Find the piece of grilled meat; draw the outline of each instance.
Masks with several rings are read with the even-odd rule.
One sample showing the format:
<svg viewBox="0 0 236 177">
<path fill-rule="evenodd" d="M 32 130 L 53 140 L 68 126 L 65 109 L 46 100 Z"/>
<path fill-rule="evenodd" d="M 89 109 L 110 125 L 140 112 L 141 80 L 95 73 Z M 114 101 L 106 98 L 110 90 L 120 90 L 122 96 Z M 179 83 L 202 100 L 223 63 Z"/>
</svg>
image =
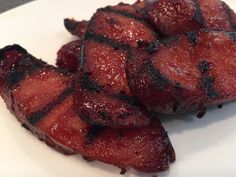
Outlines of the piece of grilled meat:
<svg viewBox="0 0 236 177">
<path fill-rule="evenodd" d="M 236 16 L 232 9 L 226 4 L 222 1 L 218 0 L 155 0 L 154 2 L 149 4 L 146 8 L 145 13 L 150 22 L 155 25 L 158 30 L 167 35 L 179 34 L 180 33 L 185 32 L 202 29 L 202 28 L 206 28 L 214 30 L 218 30 L 235 31 L 236 29 Z"/>
<path fill-rule="evenodd" d="M 133 92 L 148 109 L 163 113 L 182 113 L 194 110 L 202 111 L 209 106 L 221 104 L 236 99 L 236 93 L 236 33 L 232 32 L 222 32 L 202 30 L 203 31 L 194 31 L 179 35 L 170 37 L 166 39 L 147 46 L 142 49 L 132 50 L 130 59 L 127 64 L 127 74 L 130 86 Z"/>
<path fill-rule="evenodd" d="M 81 52 L 81 47 L 82 41 L 81 39 L 77 39 L 79 40 L 72 41 L 64 45 L 58 50 L 57 55 L 56 64 L 59 68 L 68 70 L 70 72 L 76 72 L 78 67 L 78 63 L 80 58 Z"/>
<path fill-rule="evenodd" d="M 48 145 L 66 154 L 74 154 L 78 153 L 89 159 L 97 160 L 117 166 L 123 169 L 127 167 L 132 167 L 138 170 L 148 172 L 153 172 L 162 171 L 168 169 L 170 163 L 175 161 L 175 154 L 171 144 L 165 131 L 158 120 L 152 123 L 149 127 L 140 129 L 136 128 L 130 129 L 115 129 L 104 127 L 90 125 L 80 119 L 76 114 L 73 108 L 73 95 L 74 89 L 71 75 L 63 72 L 52 66 L 48 65 L 44 62 L 35 58 L 24 49 L 17 45 L 8 46 L 0 50 L 0 92 L 7 105 L 8 109 L 12 112 L 21 123 L 41 140 L 45 141 Z"/>
<path fill-rule="evenodd" d="M 77 90 L 79 97 L 75 97 L 76 109 L 80 117 L 87 122 L 97 125 L 103 125 L 115 127 L 139 127 L 148 126 L 150 119 L 146 112 L 140 108 L 139 103 L 130 91 L 126 77 L 125 64 L 131 47 L 136 47 L 141 41 L 147 43 L 156 40 L 156 35 L 150 26 L 146 22 L 138 10 L 137 11 L 138 6 L 134 6 L 122 3 L 116 6 L 110 6 L 100 9 L 94 14 L 89 23 L 83 45 L 80 68 L 76 78 Z"/>
<path fill-rule="evenodd" d="M 81 39 L 83 39 L 88 27 L 89 21 L 81 20 L 83 21 L 77 21 L 74 19 L 66 18 L 64 21 L 64 25 L 68 32 L 69 31 L 72 35 L 76 35 L 79 38 L 78 43 L 75 41 L 64 45 L 58 52 L 56 65 L 60 68 L 67 69 L 71 72 L 75 72 L 77 68 L 79 58 L 78 55 L 81 45 Z M 142 19 L 142 12 L 144 7 L 146 6 L 147 2 L 146 0 L 138 0 L 132 5 L 125 4 L 121 3 L 117 6 L 113 7 L 108 7 L 114 9 L 118 12 L 117 13 L 121 12 L 124 15 L 130 15 L 130 14 L 134 16 L 134 18 L 139 18 L 143 20 L 144 22 L 144 19 Z M 152 30 L 150 35 L 154 35 Z M 125 13 L 126 9 L 128 13 L 127 14 Z M 134 32 L 130 34 L 133 35 Z"/>
</svg>

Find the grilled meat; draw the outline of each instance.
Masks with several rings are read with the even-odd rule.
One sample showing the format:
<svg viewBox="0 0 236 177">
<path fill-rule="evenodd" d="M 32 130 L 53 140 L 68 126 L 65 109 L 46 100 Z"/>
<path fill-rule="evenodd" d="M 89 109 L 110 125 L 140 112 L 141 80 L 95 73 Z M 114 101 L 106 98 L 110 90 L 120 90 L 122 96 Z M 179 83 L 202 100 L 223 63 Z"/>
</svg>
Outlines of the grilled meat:
<svg viewBox="0 0 236 177">
<path fill-rule="evenodd" d="M 0 92 L 7 105 L 10 110 L 22 124 L 40 139 L 44 141 L 50 146 L 66 154 L 74 154 L 78 153 L 88 159 L 97 160 L 117 166 L 123 169 L 127 167 L 132 167 L 138 170 L 148 172 L 153 172 L 162 171 L 168 169 L 170 163 L 175 161 L 175 154 L 170 142 L 165 131 L 158 120 L 152 123 L 149 127 L 140 129 L 136 128 L 128 129 L 114 129 L 106 127 L 96 126 L 90 125 L 80 119 L 76 114 L 73 108 L 73 97 L 74 89 L 71 75 L 66 73 L 35 58 L 24 49 L 17 45 L 8 46 L 0 50 L 0 60 L 1 64 L 0 71 Z"/>
<path fill-rule="evenodd" d="M 202 111 L 209 106 L 221 104 L 225 102 L 231 101 L 236 98 L 236 52 L 236 33 L 232 32 L 220 32 L 203 30 L 201 31 L 194 31 L 179 35 L 170 37 L 166 39 L 147 46 L 142 49 L 134 49 L 131 53 L 131 57 L 127 64 L 127 74 L 130 86 L 133 92 L 148 109 L 163 113 L 182 113 L 194 110 Z"/>
<path fill-rule="evenodd" d="M 81 97 L 75 97 L 76 109 L 80 117 L 84 120 L 97 125 L 103 125 L 115 127 L 138 127 L 147 126 L 150 120 L 146 112 L 141 109 L 137 100 L 130 91 L 126 77 L 125 64 L 131 47 L 136 47 L 141 42 L 147 43 L 156 40 L 156 35 L 150 26 L 146 22 L 138 10 L 137 11 L 138 6 L 133 6 L 125 4 L 120 4 L 116 6 L 110 6 L 98 10 L 90 20 L 84 41 L 80 66 L 79 72 L 76 77 L 77 89 L 78 94 Z"/>
<path fill-rule="evenodd" d="M 147 4 L 146 11 L 146 15 L 150 22 L 155 25 L 158 30 L 167 35 L 179 34 L 180 33 L 185 32 L 202 29 L 203 28 L 207 28 L 213 30 L 220 30 L 235 31 L 236 27 L 236 16 L 232 9 L 228 5 L 223 2 L 219 0 L 156 0 L 148 5 Z"/>
</svg>

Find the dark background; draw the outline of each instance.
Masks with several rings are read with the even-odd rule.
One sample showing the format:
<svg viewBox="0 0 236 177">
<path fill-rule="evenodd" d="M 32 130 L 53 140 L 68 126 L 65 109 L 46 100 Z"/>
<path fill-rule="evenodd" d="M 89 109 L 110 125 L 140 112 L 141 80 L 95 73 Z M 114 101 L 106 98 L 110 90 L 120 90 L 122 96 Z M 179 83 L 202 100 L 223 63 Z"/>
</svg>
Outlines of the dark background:
<svg viewBox="0 0 236 177">
<path fill-rule="evenodd" d="M 23 4 L 27 3 L 28 2 L 33 1 L 31 0 L 0 0 L 0 13 L 4 12 L 10 9 L 20 5 Z"/>
</svg>

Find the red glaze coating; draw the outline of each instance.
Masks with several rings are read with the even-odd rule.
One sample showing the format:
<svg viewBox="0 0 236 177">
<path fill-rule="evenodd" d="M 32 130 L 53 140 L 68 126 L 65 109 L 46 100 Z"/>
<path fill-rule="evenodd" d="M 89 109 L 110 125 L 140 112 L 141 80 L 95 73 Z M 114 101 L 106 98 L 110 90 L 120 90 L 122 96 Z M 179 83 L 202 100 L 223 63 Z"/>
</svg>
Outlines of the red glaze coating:
<svg viewBox="0 0 236 177">
<path fill-rule="evenodd" d="M 169 35 L 178 34 L 184 32 L 201 29 L 202 28 L 206 28 L 214 30 L 221 30 L 234 31 L 236 26 L 236 16 L 234 12 L 223 2 L 219 0 L 159 0 L 152 3 L 148 5 L 146 9 L 146 15 L 150 22 L 156 26 L 156 28 L 164 34 Z"/>
<path fill-rule="evenodd" d="M 127 65 L 127 75 L 129 79 L 130 86 L 133 92 L 148 109 L 163 113 L 171 113 L 186 112 L 194 110 L 203 110 L 204 107 L 215 105 L 234 100 L 236 97 L 236 75 L 235 71 L 236 67 L 236 54 L 235 33 L 218 32 L 208 31 L 201 31 L 197 32 L 192 32 L 172 37 L 164 43 L 158 40 L 156 47 L 157 51 L 152 54 L 145 53 L 144 51 L 132 50 L 132 56 Z"/>
<path fill-rule="evenodd" d="M 6 82 L 1 82 L 1 95 L 4 99 L 8 107 L 20 122 L 41 140 L 45 141 L 48 145 L 66 154 L 74 154 L 79 153 L 88 159 L 98 160 L 107 163 L 117 166 L 121 168 L 132 167 L 138 170 L 146 172 L 154 172 L 167 170 L 171 162 L 175 161 L 175 154 L 168 137 L 165 131 L 158 120 L 152 123 L 149 127 L 140 129 L 136 128 L 128 129 L 115 129 L 104 127 L 100 127 L 92 126 L 86 123 L 79 118 L 74 111 L 73 106 L 73 90 L 66 94 L 63 92 L 72 86 L 72 81 L 71 76 L 60 71 L 54 67 L 46 64 L 41 61 L 36 59 L 21 48 L 15 45 L 0 50 L 0 60 L 1 64 L 0 71 L 0 79 Z M 24 71 L 24 77 L 20 78 L 10 89 L 9 84 L 9 73 Z M 36 98 L 41 98 L 42 92 L 48 94 L 48 98 L 42 101 Z M 34 113 L 30 110 L 33 106 L 29 104 L 31 100 L 35 100 L 33 105 Z M 32 116 L 37 117 L 37 121 L 32 124 Z M 33 71 L 31 67 L 33 64 L 35 67 Z M 38 87 L 38 85 L 43 85 L 43 87 Z M 41 103 L 45 100 L 45 104 Z M 67 84 L 65 89 L 65 82 Z"/>
<path fill-rule="evenodd" d="M 147 24 L 138 10 L 138 6 L 133 6 L 125 4 L 119 4 L 119 5 L 100 9 L 96 12 L 90 21 L 85 38 L 83 52 L 83 61 L 76 81 L 78 88 L 79 95 L 85 95 L 82 97 L 75 98 L 76 109 L 80 117 L 91 123 L 99 125 L 105 125 L 115 127 L 137 127 L 146 126 L 149 124 L 150 118 L 140 109 L 139 104 L 132 95 L 129 88 L 126 76 L 125 67 L 125 63 L 131 46 L 138 46 L 138 41 L 152 42 L 157 37 L 148 24 Z M 88 77 L 84 81 L 87 83 L 81 85 L 81 81 L 84 76 Z M 100 112 L 105 113 L 110 116 L 105 116 Z M 92 98 L 89 101 L 85 98 Z M 125 114 L 125 118 L 120 115 Z M 91 88 L 92 84 L 95 88 Z M 88 102 L 90 102 L 90 106 L 88 106 Z"/>
</svg>

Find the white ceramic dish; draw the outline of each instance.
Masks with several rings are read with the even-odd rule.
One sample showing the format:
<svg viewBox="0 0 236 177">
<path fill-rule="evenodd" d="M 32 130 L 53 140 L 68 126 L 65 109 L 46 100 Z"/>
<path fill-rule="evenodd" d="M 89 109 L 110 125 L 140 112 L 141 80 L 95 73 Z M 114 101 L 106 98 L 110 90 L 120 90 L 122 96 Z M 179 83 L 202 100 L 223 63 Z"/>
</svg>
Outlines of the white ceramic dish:
<svg viewBox="0 0 236 177">
<path fill-rule="evenodd" d="M 166 118 L 163 123 L 167 130 L 171 139 L 177 155 L 177 161 L 173 164 L 168 172 L 159 174 L 151 174 L 139 173 L 134 170 L 130 170 L 125 176 L 130 177 L 138 176 L 147 177 L 151 177 L 155 175 L 159 177 L 236 177 L 236 112 L 236 103 L 231 103 L 226 105 L 220 110 L 216 108 L 210 109 L 205 117 L 200 120 L 191 115 L 186 115 L 178 116 L 176 119 Z M 43 59 L 51 64 L 55 64 L 56 52 L 59 47 L 73 38 L 63 27 L 63 18 L 68 17 L 74 17 L 79 20 L 84 19 L 89 19 L 93 13 L 97 8 L 118 3 L 121 0 L 59 0 L 38 0 L 4 13 L 0 15 L 0 47 L 10 44 L 17 43 L 25 47 L 31 53 L 37 57 Z M 20 125 L 7 109 L 1 98 L 0 101 L 0 177 L 103 177 L 120 177 L 118 168 L 98 162 L 88 163 L 82 159 L 79 155 L 67 157 L 59 153 L 48 147 L 37 139 L 24 129 Z M 228 3 L 236 10 L 236 1 L 232 0 L 227 0 Z M 133 2 L 133 0 L 127 0 L 124 2 Z"/>
</svg>

